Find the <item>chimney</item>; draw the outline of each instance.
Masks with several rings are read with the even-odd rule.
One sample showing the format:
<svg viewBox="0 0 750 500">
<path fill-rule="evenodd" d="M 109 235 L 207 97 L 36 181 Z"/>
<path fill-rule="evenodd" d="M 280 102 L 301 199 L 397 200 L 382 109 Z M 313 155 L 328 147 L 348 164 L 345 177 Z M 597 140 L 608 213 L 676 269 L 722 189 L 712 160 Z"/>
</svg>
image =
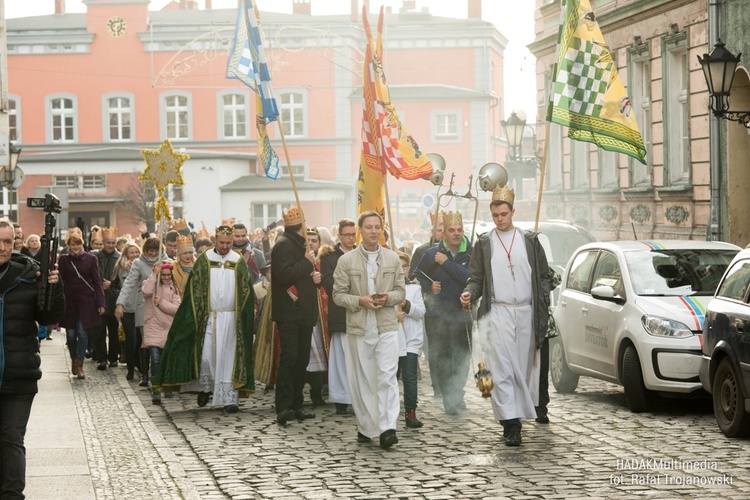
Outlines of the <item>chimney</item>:
<svg viewBox="0 0 750 500">
<path fill-rule="evenodd" d="M 311 0 L 293 0 L 293 13 L 298 14 L 311 15 Z"/>
<path fill-rule="evenodd" d="M 403 0 L 403 6 L 402 10 L 405 11 L 412 11 L 416 9 L 416 0 Z"/>
<path fill-rule="evenodd" d="M 180 9 L 185 10 L 197 10 L 198 8 L 198 0 L 180 0 Z"/>
<path fill-rule="evenodd" d="M 205 0 L 205 10 L 212 10 L 212 0 Z"/>
<path fill-rule="evenodd" d="M 481 21 L 482 15 L 482 0 L 468 0 L 468 19 L 480 19 Z"/>
<path fill-rule="evenodd" d="M 55 14 L 65 14 L 65 0 L 55 0 L 54 4 L 55 6 Z"/>
</svg>

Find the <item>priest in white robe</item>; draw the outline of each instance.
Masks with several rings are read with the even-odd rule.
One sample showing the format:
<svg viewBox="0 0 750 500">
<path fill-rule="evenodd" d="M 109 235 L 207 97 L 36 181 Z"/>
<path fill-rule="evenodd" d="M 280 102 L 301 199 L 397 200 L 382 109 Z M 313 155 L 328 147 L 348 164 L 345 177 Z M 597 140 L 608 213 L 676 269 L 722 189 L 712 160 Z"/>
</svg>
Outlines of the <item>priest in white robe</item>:
<svg viewBox="0 0 750 500">
<path fill-rule="evenodd" d="M 466 306 L 481 297 L 478 313 L 481 335 L 486 334 L 486 364 L 492 375 L 494 386 L 491 395 L 494 417 L 503 425 L 505 445 L 518 447 L 521 443 L 522 419 L 535 418 L 539 392 L 539 351 L 546 335 L 551 284 L 547 259 L 536 233 L 525 233 L 512 225 L 514 192 L 505 186 L 494 189 L 490 208 L 496 228 L 480 236 L 471 257 L 468 284 L 461 296 L 461 303 Z"/>
</svg>

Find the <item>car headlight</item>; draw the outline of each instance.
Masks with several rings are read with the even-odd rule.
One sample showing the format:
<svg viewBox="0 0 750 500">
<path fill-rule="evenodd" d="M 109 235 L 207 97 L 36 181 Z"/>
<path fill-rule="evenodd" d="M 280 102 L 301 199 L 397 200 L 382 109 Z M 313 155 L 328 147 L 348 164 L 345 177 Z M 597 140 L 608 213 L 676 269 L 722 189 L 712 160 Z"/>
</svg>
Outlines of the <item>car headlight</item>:
<svg viewBox="0 0 750 500">
<path fill-rule="evenodd" d="M 660 317 L 647 315 L 642 315 L 642 323 L 647 333 L 653 336 L 681 338 L 686 338 L 694 335 L 688 326 L 678 321 Z"/>
</svg>

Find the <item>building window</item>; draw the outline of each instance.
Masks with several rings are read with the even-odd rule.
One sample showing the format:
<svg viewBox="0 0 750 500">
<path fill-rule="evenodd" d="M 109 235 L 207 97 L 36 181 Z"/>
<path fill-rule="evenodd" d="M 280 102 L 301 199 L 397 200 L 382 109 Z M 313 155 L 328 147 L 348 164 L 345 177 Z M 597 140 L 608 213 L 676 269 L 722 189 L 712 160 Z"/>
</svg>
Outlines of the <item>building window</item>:
<svg viewBox="0 0 750 500">
<path fill-rule="evenodd" d="M 632 61 L 630 83 L 628 91 L 641 135 L 647 152 L 646 158 L 647 166 L 632 158 L 629 159 L 630 181 L 630 186 L 637 186 L 651 183 L 650 173 L 651 153 L 652 149 L 651 138 L 651 66 L 648 58 Z"/>
<path fill-rule="evenodd" d="M 161 103 L 162 107 L 161 112 L 162 120 L 161 124 L 162 128 L 162 136 L 172 140 L 190 140 L 192 137 L 192 121 L 191 116 L 192 100 L 190 94 L 184 93 L 171 93 L 163 96 Z"/>
<path fill-rule="evenodd" d="M 219 96 L 220 102 L 219 108 L 221 113 L 220 123 L 222 127 L 220 136 L 225 139 L 248 138 L 248 99 L 246 95 L 234 93 L 230 94 L 224 94 Z"/>
<path fill-rule="evenodd" d="M 293 171 L 296 180 L 304 179 L 306 176 L 306 171 L 304 165 L 292 165 Z M 279 176 L 282 177 L 290 177 L 289 171 L 289 167 L 286 165 L 279 164 L 280 169 Z"/>
<path fill-rule="evenodd" d="M 435 110 L 431 112 L 431 119 L 432 129 L 431 134 L 432 142 L 461 142 L 461 123 L 462 119 L 460 110 Z"/>
<path fill-rule="evenodd" d="M 305 122 L 306 108 L 305 97 L 304 93 L 294 92 L 285 93 L 280 96 L 280 110 L 284 133 L 287 138 L 292 137 L 303 137 L 306 135 L 305 130 Z"/>
<path fill-rule="evenodd" d="M 589 152 L 588 143 L 586 142 L 569 139 L 570 143 L 570 162 L 571 184 L 571 188 L 584 188 L 589 186 Z"/>
<path fill-rule="evenodd" d="M 133 99 L 129 96 L 105 96 L 105 122 L 106 136 L 107 140 L 112 142 L 127 141 L 131 141 L 134 139 L 133 128 L 134 120 L 133 116 L 135 108 L 133 104 Z"/>
<path fill-rule="evenodd" d="M 549 129 L 550 135 L 549 140 L 547 161 L 546 170 L 546 189 L 558 189 L 562 188 L 562 126 L 555 123 L 550 123 Z"/>
<path fill-rule="evenodd" d="M 617 153 L 598 148 L 598 188 L 610 188 L 617 187 L 617 161 L 618 157 Z"/>
<path fill-rule="evenodd" d="M 17 189 L 0 188 L 0 213 L 3 217 L 7 217 L 11 221 L 18 221 Z"/>
<path fill-rule="evenodd" d="M 16 96 L 9 96 L 8 101 L 9 129 L 9 142 L 21 142 L 20 109 L 20 98 Z"/>
<path fill-rule="evenodd" d="M 77 141 L 77 100 L 75 96 L 61 96 L 51 96 L 47 98 L 48 122 L 48 142 L 60 143 L 73 142 Z"/>
<path fill-rule="evenodd" d="M 689 106 L 687 45 L 686 41 L 687 35 L 686 31 L 674 31 L 664 37 L 663 55 L 664 95 L 663 105 L 664 109 L 664 181 L 666 185 L 684 184 L 689 181 L 690 171 Z"/>
<path fill-rule="evenodd" d="M 106 190 L 106 175 L 99 174 L 97 175 L 59 175 L 53 177 L 54 187 L 65 187 L 72 191 L 91 190 Z"/>
<path fill-rule="evenodd" d="M 251 205 L 252 217 L 252 228 L 265 228 L 273 222 L 276 222 L 282 218 L 282 211 L 291 208 L 291 204 L 270 203 L 270 204 L 255 203 Z"/>
</svg>

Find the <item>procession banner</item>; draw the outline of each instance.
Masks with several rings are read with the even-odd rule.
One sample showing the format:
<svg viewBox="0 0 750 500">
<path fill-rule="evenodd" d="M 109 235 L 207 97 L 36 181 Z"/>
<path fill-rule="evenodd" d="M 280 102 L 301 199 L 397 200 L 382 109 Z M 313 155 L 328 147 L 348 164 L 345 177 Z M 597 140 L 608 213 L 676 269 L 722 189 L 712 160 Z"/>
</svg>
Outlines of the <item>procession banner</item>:
<svg viewBox="0 0 750 500">
<path fill-rule="evenodd" d="M 568 135 L 571 139 L 593 143 L 603 149 L 628 155 L 645 164 L 646 151 L 629 97 L 617 71 L 611 52 L 605 42 L 589 0 L 563 0 L 563 17 L 558 34 L 558 59 L 553 71 L 551 92 L 547 112 L 547 120 L 568 127 Z"/>
<path fill-rule="evenodd" d="M 235 39 L 228 62 L 226 77 L 239 80 L 256 92 L 256 122 L 259 157 L 267 176 L 273 179 L 277 178 L 279 171 L 279 158 L 270 143 L 266 128 L 271 122 L 276 121 L 279 115 L 278 106 L 272 90 L 270 72 L 264 52 L 258 9 L 252 0 L 240 0 L 236 25 Z"/>
</svg>

